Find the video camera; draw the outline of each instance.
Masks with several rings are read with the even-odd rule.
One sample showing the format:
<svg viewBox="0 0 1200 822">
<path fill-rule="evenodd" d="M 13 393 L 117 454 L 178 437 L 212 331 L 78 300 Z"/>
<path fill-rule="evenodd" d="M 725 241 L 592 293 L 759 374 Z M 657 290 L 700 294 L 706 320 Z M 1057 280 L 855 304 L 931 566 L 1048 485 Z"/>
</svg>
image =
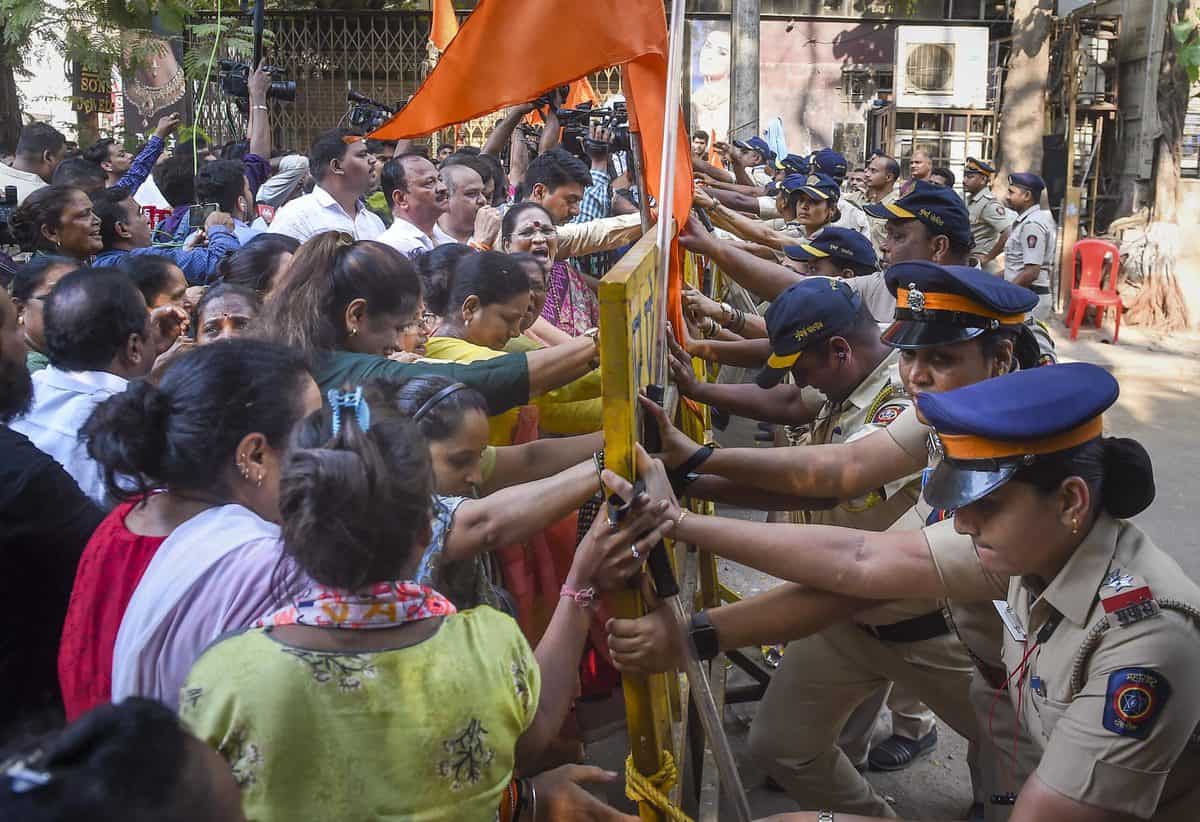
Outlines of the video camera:
<svg viewBox="0 0 1200 822">
<path fill-rule="evenodd" d="M 251 71 L 251 64 L 228 59 L 218 60 L 219 71 L 218 78 L 221 90 L 225 95 L 247 101 L 249 97 L 248 81 Z M 286 75 L 282 68 L 264 67 L 271 75 L 272 79 L 267 95 L 268 99 L 275 99 L 287 102 L 294 102 L 296 98 L 297 83 L 285 79 Z"/>
<path fill-rule="evenodd" d="M 589 101 L 573 109 L 557 109 L 557 115 L 563 130 L 561 142 L 564 149 L 585 159 L 588 157 L 588 151 L 603 147 L 591 138 L 591 126 L 598 125 L 609 130 L 612 136 L 606 147 L 609 152 L 631 151 L 627 108 L 625 102 L 615 102 L 611 107 L 593 107 Z"/>
<path fill-rule="evenodd" d="M 403 106 L 388 106 L 351 89 L 347 89 L 347 101 L 353 104 L 348 115 L 349 126 L 368 134 L 378 129 Z"/>
</svg>

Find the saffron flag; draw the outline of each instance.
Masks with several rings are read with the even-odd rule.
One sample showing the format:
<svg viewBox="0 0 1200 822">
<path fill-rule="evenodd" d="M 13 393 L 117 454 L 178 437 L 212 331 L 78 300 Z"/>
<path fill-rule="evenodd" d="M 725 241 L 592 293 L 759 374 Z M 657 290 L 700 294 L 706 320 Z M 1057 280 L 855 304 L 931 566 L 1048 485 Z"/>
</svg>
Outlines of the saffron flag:
<svg viewBox="0 0 1200 822">
<path fill-rule="evenodd" d="M 572 109 L 589 102 L 595 107 L 599 106 L 601 102 L 599 97 L 595 92 L 588 78 L 584 77 L 569 84 L 569 92 L 563 107 Z M 535 110 L 526 115 L 523 121 L 532 125 L 544 123 L 540 110 Z"/>
<path fill-rule="evenodd" d="M 556 0 L 480 0 L 409 103 L 370 136 L 386 141 L 423 136 L 449 125 L 466 122 L 504 107 L 526 102 L 560 85 L 582 78 L 600 69 L 616 65 L 624 66 L 626 98 L 641 137 L 645 183 L 652 197 L 659 199 L 666 97 L 668 37 L 663 0 L 591 0 L 567 3 Z M 690 211 L 692 192 L 691 155 L 686 131 L 678 127 L 673 205 L 675 221 L 682 225 Z M 673 243 L 669 314 L 681 334 L 680 294 L 682 269 L 677 244 Z"/>
<path fill-rule="evenodd" d="M 429 39 L 438 50 L 444 52 L 457 33 L 459 28 L 452 0 L 432 0 L 432 23 Z"/>
</svg>

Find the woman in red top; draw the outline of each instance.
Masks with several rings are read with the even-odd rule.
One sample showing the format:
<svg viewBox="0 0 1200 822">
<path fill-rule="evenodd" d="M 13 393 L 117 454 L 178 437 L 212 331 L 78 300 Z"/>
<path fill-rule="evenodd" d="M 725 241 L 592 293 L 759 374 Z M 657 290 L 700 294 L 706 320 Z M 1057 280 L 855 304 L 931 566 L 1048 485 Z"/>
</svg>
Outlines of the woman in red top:
<svg viewBox="0 0 1200 822">
<path fill-rule="evenodd" d="M 111 695 L 113 649 L 120 624 L 130 598 L 148 565 L 169 531 L 155 527 L 156 495 L 152 495 L 144 506 L 141 497 L 118 505 L 101 523 L 91 537 L 80 559 L 64 625 L 59 652 L 58 671 L 68 721 L 72 721 L 95 706 L 109 702 Z"/>
</svg>

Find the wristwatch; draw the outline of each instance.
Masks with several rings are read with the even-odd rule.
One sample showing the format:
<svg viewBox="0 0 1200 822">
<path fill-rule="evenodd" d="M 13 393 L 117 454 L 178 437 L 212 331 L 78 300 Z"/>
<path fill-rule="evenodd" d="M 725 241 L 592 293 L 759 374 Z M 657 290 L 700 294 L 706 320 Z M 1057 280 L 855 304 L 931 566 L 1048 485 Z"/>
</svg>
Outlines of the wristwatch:
<svg viewBox="0 0 1200 822">
<path fill-rule="evenodd" d="M 833 812 L 829 811 L 819 811 L 817 814 L 817 822 L 835 822 L 835 817 Z"/>
<path fill-rule="evenodd" d="M 702 660 L 709 660 L 717 656 L 720 651 L 717 632 L 706 610 L 702 610 L 694 613 L 690 621 L 689 636 L 696 650 L 698 658 Z"/>
</svg>

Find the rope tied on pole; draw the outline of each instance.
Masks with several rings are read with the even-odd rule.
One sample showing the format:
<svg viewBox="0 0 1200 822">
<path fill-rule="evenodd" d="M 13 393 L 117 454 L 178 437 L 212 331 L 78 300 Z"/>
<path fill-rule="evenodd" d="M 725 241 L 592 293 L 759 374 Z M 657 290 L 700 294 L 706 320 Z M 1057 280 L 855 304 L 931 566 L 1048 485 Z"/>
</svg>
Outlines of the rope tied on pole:
<svg viewBox="0 0 1200 822">
<path fill-rule="evenodd" d="M 634 763 L 632 754 L 626 758 L 625 768 L 626 796 L 633 801 L 646 802 L 654 806 L 673 822 L 694 822 L 689 816 L 671 803 L 667 795 L 678 779 L 678 771 L 672 755 L 669 751 L 662 751 L 661 767 L 658 771 L 650 775 L 644 775 L 638 771 Z"/>
</svg>

